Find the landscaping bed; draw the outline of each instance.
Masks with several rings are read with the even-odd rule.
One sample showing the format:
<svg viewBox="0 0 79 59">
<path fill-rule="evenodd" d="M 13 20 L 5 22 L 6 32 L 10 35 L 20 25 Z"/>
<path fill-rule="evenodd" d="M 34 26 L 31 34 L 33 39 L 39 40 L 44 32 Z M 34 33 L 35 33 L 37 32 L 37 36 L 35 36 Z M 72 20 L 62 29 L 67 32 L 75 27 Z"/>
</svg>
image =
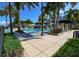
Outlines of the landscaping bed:
<svg viewBox="0 0 79 59">
<path fill-rule="evenodd" d="M 49 34 L 53 35 L 58 36 L 58 34 L 62 33 L 62 29 L 60 28 L 54 28 L 53 31 L 52 30 Z"/>
<path fill-rule="evenodd" d="M 79 38 L 71 38 L 73 39 L 69 39 L 59 50 L 60 51 L 58 51 L 52 56 L 55 57 L 78 57 L 79 55 Z"/>
<path fill-rule="evenodd" d="M 8 57 L 18 56 L 22 56 L 23 50 L 24 50 L 21 44 L 19 43 L 21 42 L 12 35 L 10 34 L 5 34 L 4 36 L 3 49 L 2 56 L 6 56 L 6 57 L 10 56 Z"/>
</svg>

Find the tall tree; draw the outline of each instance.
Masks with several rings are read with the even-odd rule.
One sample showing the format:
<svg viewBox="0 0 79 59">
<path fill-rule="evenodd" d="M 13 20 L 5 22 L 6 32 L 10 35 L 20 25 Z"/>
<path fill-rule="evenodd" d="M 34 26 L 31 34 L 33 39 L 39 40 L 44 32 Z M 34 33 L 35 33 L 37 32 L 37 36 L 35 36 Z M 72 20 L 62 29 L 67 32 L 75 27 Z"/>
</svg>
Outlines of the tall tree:
<svg viewBox="0 0 79 59">
<path fill-rule="evenodd" d="M 73 21 L 75 25 L 74 24 L 74 28 L 79 21 L 79 10 L 77 9 L 71 9 L 65 12 L 66 15 L 64 16 L 68 19 Z"/>
<path fill-rule="evenodd" d="M 5 16 L 6 16 L 6 27 L 7 25 L 7 17 L 8 15 L 10 19 L 10 23 L 11 35 L 13 33 L 12 24 L 12 18 L 15 10 L 14 9 L 13 5 L 12 5 L 10 1 L 9 3 L 5 5 L 2 9 L 1 11 L 0 9 L 0 15 Z M 12 13 L 13 13 L 13 14 L 12 15 Z"/>
<path fill-rule="evenodd" d="M 10 10 L 6 7 L 8 6 L 6 4 L 3 8 L 3 11 L 7 11 L 2 15 L 6 17 L 6 28 L 8 25 L 8 21 L 7 16 L 8 18 L 8 13 L 6 13 Z"/>
<path fill-rule="evenodd" d="M 60 10 L 63 9 L 64 11 L 65 6 L 69 3 L 66 2 L 48 2 L 46 8 L 47 6 L 48 8 L 48 11 L 53 12 L 53 18 L 51 22 L 53 22 L 54 19 L 54 28 L 58 28 L 59 24 L 59 20 Z M 70 3 L 72 6 L 73 7 L 78 3 L 73 2 Z M 48 6 L 49 6 L 50 7 L 48 7 Z"/>
<path fill-rule="evenodd" d="M 28 3 L 24 2 L 15 2 L 14 4 L 16 8 L 16 19 L 18 23 L 18 32 L 22 31 L 21 30 L 20 23 L 20 9 L 24 9 L 25 4 L 30 10 L 31 7 L 35 8 L 35 4 L 37 7 L 38 3 L 34 2 L 26 2 Z"/>
<path fill-rule="evenodd" d="M 5 12 L 1 14 L 4 14 L 2 15 L 6 17 L 6 26 L 8 26 L 8 21 L 7 17 L 9 16 L 9 4 L 5 4 L 7 5 L 3 6 L 2 11 Z M 14 16 L 15 9 L 13 5 L 11 5 L 11 9 L 12 15 L 10 16 L 14 17 L 15 15 Z"/>
<path fill-rule="evenodd" d="M 41 24 L 42 22 L 41 31 L 42 29 L 41 34 L 41 35 L 45 35 L 43 33 L 43 26 L 44 22 L 43 17 L 43 1 L 41 4 L 41 8 L 42 18 Z"/>
<path fill-rule="evenodd" d="M 11 2 L 9 2 L 9 12 L 10 24 L 11 34 L 13 34 L 12 23 L 12 17 L 11 14 L 12 16 L 11 12 L 12 14 L 11 10 L 12 6 L 11 8 Z"/>
<path fill-rule="evenodd" d="M 26 19 L 28 20 L 24 21 L 26 24 L 33 24 L 33 23 L 30 19 Z"/>
<path fill-rule="evenodd" d="M 50 14 L 48 15 L 52 16 L 51 24 L 51 28 L 53 28 L 53 20 L 54 22 L 54 28 L 58 27 L 59 23 L 59 19 L 60 9 L 64 9 L 65 7 L 65 6 L 64 2 L 48 2 L 46 6 L 46 10 L 45 8 L 46 11 L 44 11 L 48 13 L 46 14 Z M 53 32 L 53 29 L 52 30 Z"/>
</svg>

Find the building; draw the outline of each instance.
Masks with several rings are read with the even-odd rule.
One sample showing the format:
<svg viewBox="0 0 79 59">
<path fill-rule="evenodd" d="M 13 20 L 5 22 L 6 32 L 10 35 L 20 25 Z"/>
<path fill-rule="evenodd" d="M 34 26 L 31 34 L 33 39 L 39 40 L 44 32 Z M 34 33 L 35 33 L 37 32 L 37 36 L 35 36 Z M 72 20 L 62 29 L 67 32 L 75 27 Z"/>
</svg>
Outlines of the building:
<svg viewBox="0 0 79 59">
<path fill-rule="evenodd" d="M 64 31 L 71 30 L 73 28 L 74 24 L 74 22 L 70 20 L 60 20 L 59 23 L 59 25 L 63 32 Z"/>
</svg>

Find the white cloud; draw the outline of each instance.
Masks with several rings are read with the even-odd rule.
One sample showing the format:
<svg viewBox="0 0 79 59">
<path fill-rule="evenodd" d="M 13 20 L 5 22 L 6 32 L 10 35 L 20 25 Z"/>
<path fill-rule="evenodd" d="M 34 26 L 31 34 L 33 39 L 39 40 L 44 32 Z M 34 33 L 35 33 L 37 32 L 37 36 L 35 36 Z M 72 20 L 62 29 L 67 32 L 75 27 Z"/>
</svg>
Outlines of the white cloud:
<svg viewBox="0 0 79 59">
<path fill-rule="evenodd" d="M 60 14 L 63 13 L 63 10 L 60 10 Z"/>
<path fill-rule="evenodd" d="M 0 21 L 0 26 L 6 26 L 6 21 Z M 7 22 L 8 24 L 10 23 L 8 22 Z"/>
</svg>

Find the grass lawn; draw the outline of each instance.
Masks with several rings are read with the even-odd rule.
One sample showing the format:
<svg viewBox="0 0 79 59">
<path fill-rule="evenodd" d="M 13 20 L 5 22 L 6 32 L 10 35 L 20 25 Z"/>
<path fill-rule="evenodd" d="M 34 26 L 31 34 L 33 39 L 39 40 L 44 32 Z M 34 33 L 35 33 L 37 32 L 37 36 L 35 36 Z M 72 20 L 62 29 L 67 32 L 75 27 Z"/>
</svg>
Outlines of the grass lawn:
<svg viewBox="0 0 79 59">
<path fill-rule="evenodd" d="M 69 39 L 59 50 L 60 51 L 58 51 L 51 57 L 78 57 L 79 55 L 79 38 L 71 38 L 73 39 Z"/>
<path fill-rule="evenodd" d="M 23 52 L 23 48 L 22 47 L 19 40 L 14 37 L 13 35 L 9 34 L 5 34 L 4 37 L 3 49 L 2 56 L 8 56 L 6 57 L 11 56 L 21 56 L 22 52 Z"/>
</svg>

